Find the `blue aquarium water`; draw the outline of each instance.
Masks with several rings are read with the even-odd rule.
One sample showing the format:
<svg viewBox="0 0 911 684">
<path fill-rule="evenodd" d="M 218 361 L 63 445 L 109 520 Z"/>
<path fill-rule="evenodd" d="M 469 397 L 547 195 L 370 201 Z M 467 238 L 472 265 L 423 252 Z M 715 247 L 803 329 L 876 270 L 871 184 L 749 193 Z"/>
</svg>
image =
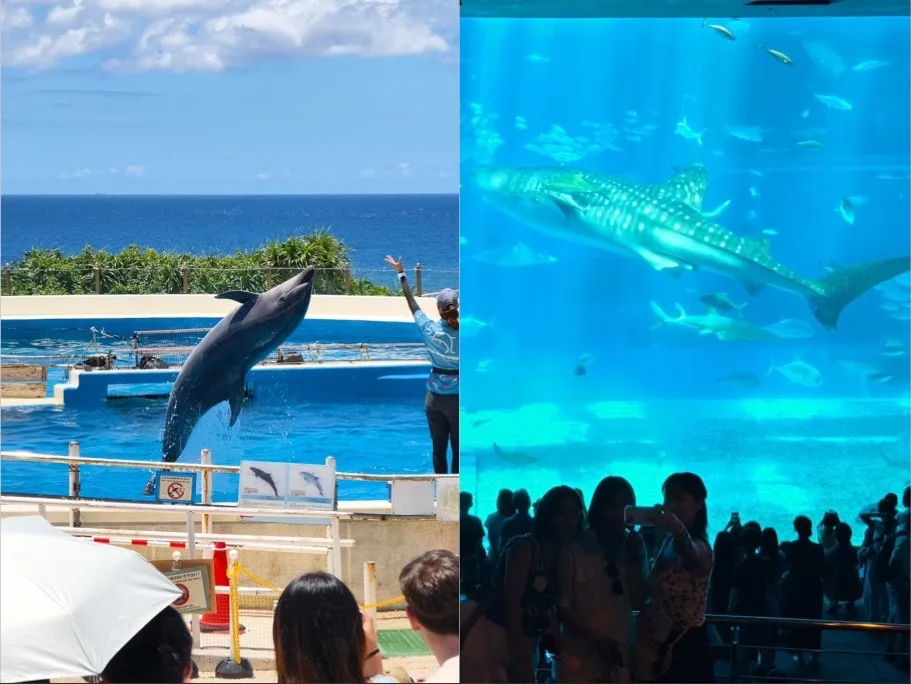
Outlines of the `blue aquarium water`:
<svg viewBox="0 0 911 684">
<path fill-rule="evenodd" d="M 794 515 L 807 514 L 816 522 L 831 507 L 852 523 L 861 508 L 908 485 L 909 455 L 909 154 L 909 26 L 906 18 L 752 20 L 462 20 L 462 127 L 461 264 L 464 337 L 462 365 L 462 479 L 485 515 L 492 510 L 499 487 L 527 487 L 534 498 L 558 483 L 581 487 L 587 498 L 605 475 L 623 475 L 633 483 L 640 503 L 658 502 L 663 478 L 677 470 L 701 473 L 708 488 L 711 527 L 718 531 L 733 512 L 775 527 L 788 539 Z M 892 258 L 861 271 L 845 267 Z"/>
<path fill-rule="evenodd" d="M 430 469 L 429 440 L 422 408 L 423 396 L 416 396 L 413 402 L 377 403 L 339 402 L 247 403 L 237 424 L 228 429 L 229 412 L 226 403 L 215 407 L 199 421 L 180 460 L 197 464 L 202 448 L 211 448 L 213 464 L 237 465 L 243 460 L 324 463 L 326 456 L 335 456 L 337 471 L 364 473 L 426 473 Z M 107 402 L 105 408 L 83 410 L 59 407 L 5 407 L 1 410 L 3 451 L 23 450 L 66 456 L 69 441 L 79 441 L 82 456 L 150 461 L 150 467 L 160 458 L 160 441 L 166 406 L 166 400 L 119 399 Z M 67 466 L 6 461 L 2 462 L 2 492 L 53 495 L 67 494 Z M 102 467 L 82 467 L 82 496 L 142 500 L 142 490 L 149 477 L 149 471 Z M 387 499 L 387 484 L 339 481 L 339 499 Z M 238 477 L 218 473 L 214 478 L 214 501 L 237 501 Z"/>
<path fill-rule="evenodd" d="M 1 210 L 3 231 L 0 247 L 6 262 L 18 259 L 31 248 L 59 248 L 66 254 L 78 253 L 85 245 L 116 252 L 130 244 L 181 253 L 208 254 L 231 254 L 238 250 L 254 250 L 271 240 L 285 241 L 289 236 L 309 234 L 316 228 L 327 228 L 348 246 L 353 270 L 356 275 L 397 290 L 398 283 L 383 258 L 391 252 L 403 256 L 408 269 L 420 262 L 424 269 L 423 283 L 427 292 L 458 284 L 458 199 L 457 195 L 211 196 L 103 196 L 4 196 Z"/>
</svg>

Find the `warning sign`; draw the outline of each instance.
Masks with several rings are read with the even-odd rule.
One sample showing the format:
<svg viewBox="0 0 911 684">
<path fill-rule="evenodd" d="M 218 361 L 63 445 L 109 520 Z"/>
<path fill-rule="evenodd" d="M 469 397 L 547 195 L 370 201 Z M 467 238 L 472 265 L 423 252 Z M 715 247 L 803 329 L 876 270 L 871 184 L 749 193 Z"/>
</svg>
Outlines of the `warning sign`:
<svg viewBox="0 0 911 684">
<path fill-rule="evenodd" d="M 179 561 L 179 566 L 172 561 L 151 561 L 152 565 L 159 569 L 174 585 L 182 593 L 170 604 L 181 613 L 187 614 L 192 613 L 202 614 L 213 612 L 216 608 L 216 601 L 213 559 L 186 559 Z"/>
<path fill-rule="evenodd" d="M 204 568 L 195 568 L 182 571 L 173 571 L 164 573 L 182 593 L 172 604 L 180 613 L 208 612 L 210 608 L 208 601 L 209 594 L 208 587 L 208 578 Z"/>
<path fill-rule="evenodd" d="M 194 500 L 196 473 L 182 473 L 162 472 L 157 474 L 157 481 L 155 489 L 157 501 L 161 503 L 177 503 L 192 504 Z"/>
</svg>

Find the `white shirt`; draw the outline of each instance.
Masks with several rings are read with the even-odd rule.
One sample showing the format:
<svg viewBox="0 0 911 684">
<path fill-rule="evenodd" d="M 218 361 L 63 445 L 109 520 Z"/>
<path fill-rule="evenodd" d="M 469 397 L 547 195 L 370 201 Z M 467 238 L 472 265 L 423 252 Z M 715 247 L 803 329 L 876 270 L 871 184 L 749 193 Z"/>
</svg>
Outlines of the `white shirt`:
<svg viewBox="0 0 911 684">
<path fill-rule="evenodd" d="M 458 684 L 460 681 L 460 673 L 459 656 L 457 655 L 443 662 L 439 670 L 429 677 L 425 679 L 425 683 L 444 684 Z"/>
</svg>

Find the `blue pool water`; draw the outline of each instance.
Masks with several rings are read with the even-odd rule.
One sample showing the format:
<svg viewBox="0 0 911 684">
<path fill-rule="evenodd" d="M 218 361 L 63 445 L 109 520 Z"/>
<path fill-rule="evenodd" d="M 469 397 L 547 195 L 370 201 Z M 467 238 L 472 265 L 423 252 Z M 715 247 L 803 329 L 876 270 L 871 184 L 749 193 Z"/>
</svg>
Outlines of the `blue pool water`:
<svg viewBox="0 0 911 684">
<path fill-rule="evenodd" d="M 395 385 L 383 390 L 383 384 L 367 387 L 368 375 L 352 364 L 341 379 L 325 370 L 286 370 L 281 373 L 283 385 L 267 386 L 269 376 L 253 370 L 247 384 L 255 389 L 253 399 L 246 401 L 238 424 L 229 429 L 227 404 L 217 406 L 199 421 L 182 456 L 188 462 L 198 462 L 201 449 L 211 449 L 214 463 L 235 465 L 247 460 L 323 463 L 327 455 L 336 457 L 338 471 L 389 474 L 430 472 L 429 440 L 423 409 L 423 377 L 389 381 Z M 106 401 L 101 408 L 47 407 L 4 407 L 0 412 L 3 449 L 65 455 L 70 441 L 79 441 L 83 456 L 156 461 L 160 459 L 160 440 L 166 409 L 166 399 L 117 398 Z M 216 318 L 111 319 L 3 321 L 2 352 L 5 363 L 18 356 L 81 354 L 94 326 L 118 337 L 102 339 L 102 345 L 118 353 L 126 347 L 119 337 L 129 338 L 133 330 L 198 328 L 214 325 Z M 417 342 L 416 327 L 411 323 L 307 319 L 289 339 L 289 344 L 314 342 L 388 344 Z M 3 462 L 1 487 L 4 493 L 65 494 L 68 485 L 66 466 Z M 82 477 L 83 494 L 127 499 L 138 498 L 150 473 L 90 466 Z M 385 483 L 339 482 L 340 499 L 385 499 L 388 494 Z M 237 500 L 237 477 L 215 475 L 214 492 L 216 501 Z M 376 361 L 415 355 L 414 349 L 372 347 L 371 357 Z M 64 380 L 64 369 L 51 369 L 49 385 Z M 323 392 L 309 390 L 322 382 L 328 383 Z M 287 374 L 308 373 L 307 378 Z M 121 354 L 125 365 L 129 354 Z"/>
<path fill-rule="evenodd" d="M 217 406 L 200 421 L 193 433 L 181 461 L 198 463 L 201 449 L 211 448 L 213 463 L 231 465 L 250 460 L 324 464 L 326 456 L 335 456 L 337 471 L 365 473 L 427 473 L 430 468 L 429 442 L 421 395 L 408 402 L 366 404 L 355 402 L 275 404 L 257 405 L 256 401 L 247 402 L 235 427 L 227 428 L 229 413 L 226 405 Z M 91 457 L 149 460 L 151 465 L 160 458 L 160 439 L 167 401 L 121 399 L 109 402 L 104 409 L 88 410 L 52 407 L 3 408 L 0 412 L 3 451 L 22 450 L 66 456 L 69 441 L 80 441 L 81 455 Z M 4 461 L 0 478 L 3 493 L 67 494 L 67 466 Z M 150 472 L 100 467 L 83 467 L 82 495 L 126 499 L 139 499 Z M 386 499 L 388 494 L 385 483 L 339 481 L 339 499 Z M 214 477 L 214 500 L 237 501 L 238 477 L 220 474 Z"/>
<path fill-rule="evenodd" d="M 700 19 L 463 20 L 461 24 L 462 182 L 460 205 L 463 322 L 472 319 L 476 336 L 462 343 L 462 483 L 477 496 L 479 516 L 492 512 L 499 487 L 527 487 L 534 499 L 561 482 L 581 487 L 587 499 L 602 476 L 626 476 L 643 504 L 658 501 L 663 478 L 680 469 L 698 472 L 707 483 L 711 527 L 718 531 L 734 510 L 791 538 L 791 520 L 800 513 L 817 522 L 829 507 L 853 524 L 859 509 L 908 485 L 911 282 L 906 271 L 871 287 L 846 306 L 835 330 L 824 329 L 802 296 L 768 287 L 752 296 L 736 274 L 715 273 L 697 253 L 680 254 L 683 235 L 697 235 L 703 244 L 745 245 L 743 254 L 763 252 L 805 280 L 820 279 L 842 266 L 909 255 L 909 240 L 909 26 L 906 18 L 799 19 L 707 18 L 737 36 L 729 41 Z"/>
</svg>

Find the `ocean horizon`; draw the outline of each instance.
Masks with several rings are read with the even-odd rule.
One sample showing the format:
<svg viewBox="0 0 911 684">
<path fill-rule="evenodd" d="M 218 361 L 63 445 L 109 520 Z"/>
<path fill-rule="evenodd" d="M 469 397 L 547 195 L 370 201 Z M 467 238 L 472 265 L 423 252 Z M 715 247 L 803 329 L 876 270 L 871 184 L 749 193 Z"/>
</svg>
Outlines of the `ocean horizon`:
<svg viewBox="0 0 911 684">
<path fill-rule="evenodd" d="M 421 263 L 426 290 L 447 286 L 458 287 L 459 249 L 459 195 L 451 194 L 189 195 L 128 195 L 106 194 L 57 195 L 17 194 L 0 197 L 0 257 L 5 264 L 18 260 L 31 248 L 60 249 L 66 254 L 76 254 L 86 246 L 116 252 L 132 244 L 164 251 L 202 255 L 222 255 L 257 249 L 266 243 L 312 233 L 315 229 L 326 229 L 346 244 L 354 274 L 394 288 L 398 284 L 383 258 L 388 254 L 403 258 L 408 270 Z"/>
</svg>

